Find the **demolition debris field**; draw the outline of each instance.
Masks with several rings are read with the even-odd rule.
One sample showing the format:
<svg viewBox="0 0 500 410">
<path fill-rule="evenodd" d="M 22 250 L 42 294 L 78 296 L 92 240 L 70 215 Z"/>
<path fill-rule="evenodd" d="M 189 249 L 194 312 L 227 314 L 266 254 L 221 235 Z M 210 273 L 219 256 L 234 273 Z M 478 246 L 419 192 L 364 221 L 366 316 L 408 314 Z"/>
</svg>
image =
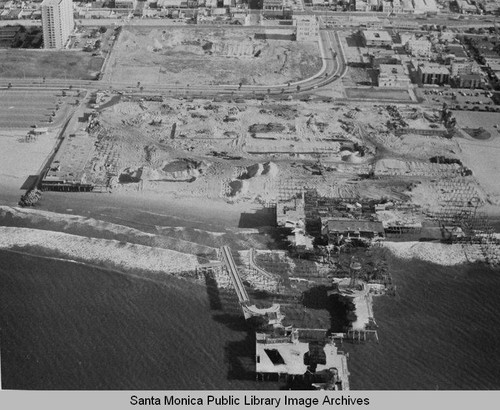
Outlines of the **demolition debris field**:
<svg viewBox="0 0 500 410">
<path fill-rule="evenodd" d="M 140 82 L 144 84 L 178 84 L 183 85 L 192 84 L 232 84 L 275 85 L 307 78 L 318 72 L 322 65 L 319 49 L 316 43 L 304 43 L 287 40 L 260 38 L 265 36 L 244 30 L 231 28 L 188 28 L 171 31 L 160 28 L 155 29 L 135 27 L 126 27 L 122 32 L 112 51 L 106 74 L 119 81 L 130 82 Z"/>
</svg>

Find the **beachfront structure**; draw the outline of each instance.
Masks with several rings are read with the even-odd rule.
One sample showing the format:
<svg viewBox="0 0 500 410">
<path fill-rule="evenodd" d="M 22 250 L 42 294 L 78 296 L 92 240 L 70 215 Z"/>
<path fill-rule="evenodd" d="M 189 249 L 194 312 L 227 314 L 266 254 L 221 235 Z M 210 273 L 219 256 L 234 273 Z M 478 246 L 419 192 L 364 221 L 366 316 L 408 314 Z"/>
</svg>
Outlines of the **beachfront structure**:
<svg viewBox="0 0 500 410">
<path fill-rule="evenodd" d="M 371 239 L 384 237 L 384 228 L 382 222 L 376 221 L 345 219 L 321 218 L 321 227 L 322 225 L 321 233 L 327 236 L 329 240 L 336 241 L 339 237 L 350 238 L 360 238 Z"/>
<path fill-rule="evenodd" d="M 294 378 L 308 375 L 313 381 L 312 385 L 317 389 L 326 390 L 349 390 L 348 372 L 346 356 L 338 350 L 333 341 L 327 339 L 325 329 L 292 329 L 286 330 L 284 335 L 273 335 L 265 333 L 256 333 L 256 376 L 263 378 L 267 375 L 285 376 Z M 311 339 L 312 333 L 316 334 Z"/>
<path fill-rule="evenodd" d="M 302 16 L 300 15 L 295 17 L 296 23 L 296 40 L 300 42 L 309 41 L 318 41 L 319 37 L 319 24 L 317 18 L 314 16 Z"/>
<path fill-rule="evenodd" d="M 390 35 L 387 31 L 377 30 L 363 30 L 362 34 L 365 46 L 370 47 L 391 47 L 393 43 Z"/>
<path fill-rule="evenodd" d="M 42 23 L 44 48 L 49 49 L 60 49 L 64 48 L 74 27 L 73 6 L 72 0 L 44 0 L 41 5 L 42 13 Z"/>
<path fill-rule="evenodd" d="M 84 132 L 68 135 L 62 142 L 47 172 L 42 180 L 42 190 L 61 191 L 90 191 L 94 189 L 94 185 L 87 179 L 86 166 L 91 157 L 94 152 L 95 139 L 90 137 L 87 133 Z"/>
</svg>

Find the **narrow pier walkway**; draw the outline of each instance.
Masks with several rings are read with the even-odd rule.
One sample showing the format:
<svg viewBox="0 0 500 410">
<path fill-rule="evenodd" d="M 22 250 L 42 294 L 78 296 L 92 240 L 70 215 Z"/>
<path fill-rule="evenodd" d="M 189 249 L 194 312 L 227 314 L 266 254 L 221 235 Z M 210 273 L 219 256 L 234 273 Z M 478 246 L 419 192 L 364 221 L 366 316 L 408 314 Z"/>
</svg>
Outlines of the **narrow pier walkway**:
<svg viewBox="0 0 500 410">
<path fill-rule="evenodd" d="M 236 267 L 230 248 L 228 246 L 224 246 L 220 249 L 223 263 L 226 267 L 229 276 L 232 282 L 236 292 L 239 301 L 241 305 L 247 304 L 250 300 Z"/>
</svg>

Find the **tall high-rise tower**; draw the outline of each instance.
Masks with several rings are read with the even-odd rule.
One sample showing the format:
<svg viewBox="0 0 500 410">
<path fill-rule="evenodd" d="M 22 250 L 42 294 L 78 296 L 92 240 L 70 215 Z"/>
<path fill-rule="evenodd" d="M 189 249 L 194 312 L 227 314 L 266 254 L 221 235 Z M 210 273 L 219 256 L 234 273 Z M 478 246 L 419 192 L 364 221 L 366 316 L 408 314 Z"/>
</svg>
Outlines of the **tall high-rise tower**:
<svg viewBox="0 0 500 410">
<path fill-rule="evenodd" d="M 72 0 L 44 0 L 41 5 L 42 11 L 43 40 L 45 49 L 59 49 L 64 47 L 74 27 L 73 6 Z"/>
</svg>

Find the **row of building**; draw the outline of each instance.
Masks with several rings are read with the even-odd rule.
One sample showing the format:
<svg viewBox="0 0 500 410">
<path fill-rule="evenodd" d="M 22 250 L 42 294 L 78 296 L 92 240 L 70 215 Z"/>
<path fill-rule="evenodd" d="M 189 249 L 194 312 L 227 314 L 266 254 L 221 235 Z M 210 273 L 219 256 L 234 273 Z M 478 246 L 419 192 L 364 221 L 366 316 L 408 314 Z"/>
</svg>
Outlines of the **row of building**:
<svg viewBox="0 0 500 410">
<path fill-rule="evenodd" d="M 387 31 L 379 30 L 364 30 L 362 34 L 364 45 L 369 49 L 370 65 L 374 68 L 379 70 L 378 83 L 379 87 L 408 87 L 411 83 L 409 71 L 406 62 L 412 68 L 415 74 L 415 81 L 425 84 L 432 84 L 441 85 L 448 84 L 462 88 L 478 88 L 485 84 L 485 77 L 479 64 L 469 57 L 462 44 L 432 41 L 426 36 L 417 37 L 413 34 L 407 33 L 399 34 L 401 43 L 393 44 L 393 38 Z M 400 54 L 395 53 L 396 48 Z"/>
<path fill-rule="evenodd" d="M 399 14 L 403 13 L 428 14 L 436 14 L 438 11 L 438 7 L 435 0 L 394 0 L 390 1 L 382 1 L 382 11 L 385 13 Z"/>
</svg>

